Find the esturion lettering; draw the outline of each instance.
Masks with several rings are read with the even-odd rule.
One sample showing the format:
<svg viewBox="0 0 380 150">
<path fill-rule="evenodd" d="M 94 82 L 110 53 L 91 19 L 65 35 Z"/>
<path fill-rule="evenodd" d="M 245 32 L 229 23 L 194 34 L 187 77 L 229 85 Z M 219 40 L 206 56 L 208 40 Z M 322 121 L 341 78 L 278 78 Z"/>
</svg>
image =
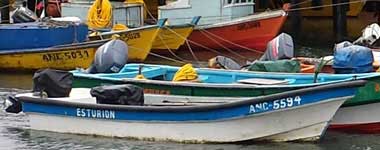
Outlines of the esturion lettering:
<svg viewBox="0 0 380 150">
<path fill-rule="evenodd" d="M 78 117 L 92 118 L 107 119 L 114 119 L 116 118 L 115 111 L 109 110 L 90 109 L 82 108 L 77 108 L 76 115 Z"/>
</svg>

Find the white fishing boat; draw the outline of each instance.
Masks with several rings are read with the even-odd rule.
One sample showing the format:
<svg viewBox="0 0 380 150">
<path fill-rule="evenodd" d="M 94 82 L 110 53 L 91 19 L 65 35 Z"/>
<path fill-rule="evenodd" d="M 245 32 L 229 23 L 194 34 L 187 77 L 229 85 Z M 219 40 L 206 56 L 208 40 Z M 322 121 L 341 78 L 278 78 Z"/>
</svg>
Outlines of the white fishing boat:
<svg viewBox="0 0 380 150">
<path fill-rule="evenodd" d="M 89 90 L 79 89 L 72 89 L 70 97 L 60 98 L 42 98 L 38 96 L 33 96 L 33 93 L 19 94 L 12 100 L 14 104 L 21 102 L 23 112 L 27 114 L 32 129 L 66 133 L 97 135 L 117 137 L 126 137 L 147 140 L 172 141 L 197 143 L 212 142 L 222 143 L 255 140 L 285 141 L 304 140 L 311 141 L 318 140 L 323 134 L 333 116 L 339 107 L 348 99 L 353 97 L 358 87 L 362 86 L 367 82 L 362 80 L 351 81 L 319 86 L 259 97 L 231 101 L 227 98 L 220 98 L 168 96 L 162 96 L 146 94 L 143 106 L 98 104 L 99 99 L 91 97 Z M 192 103 L 180 102 L 182 100 L 190 99 Z M 176 102 L 169 102 L 176 99 Z"/>
</svg>

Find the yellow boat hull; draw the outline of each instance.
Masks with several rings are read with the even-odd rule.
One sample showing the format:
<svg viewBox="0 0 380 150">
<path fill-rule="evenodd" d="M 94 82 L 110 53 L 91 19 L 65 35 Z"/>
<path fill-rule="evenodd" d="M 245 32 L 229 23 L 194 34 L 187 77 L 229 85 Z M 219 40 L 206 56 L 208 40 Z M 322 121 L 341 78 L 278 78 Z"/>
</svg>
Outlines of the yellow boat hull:
<svg viewBox="0 0 380 150">
<path fill-rule="evenodd" d="M 184 25 L 182 26 L 167 26 L 162 28 L 153 42 L 152 51 L 157 52 L 168 52 L 168 50 L 172 50 L 173 51 L 177 50 L 180 46 L 184 44 L 188 36 L 192 33 L 194 26 L 192 25 Z"/>
<path fill-rule="evenodd" d="M 3 70 L 28 71 L 36 70 L 44 68 L 48 68 L 64 70 L 71 70 L 77 68 L 88 68 L 92 62 L 96 51 L 98 47 L 105 43 L 106 41 L 99 41 L 95 42 L 91 42 L 91 44 L 78 44 L 75 46 L 67 46 L 59 48 L 30 49 L 30 50 L 3 51 L 0 54 L 0 68 Z"/>
<path fill-rule="evenodd" d="M 330 6 L 332 1 L 331 0 L 329 1 L 323 1 L 323 4 L 321 4 L 327 6 L 316 10 L 312 9 L 302 10 L 300 11 L 302 15 L 302 16 L 313 17 L 329 17 L 333 16 L 333 8 L 334 7 Z M 350 6 L 348 13 L 347 11 L 347 16 L 351 16 L 353 17 L 358 16 L 358 15 L 362 10 L 365 4 L 365 2 L 357 2 L 355 3 L 351 3 Z M 298 7 L 302 8 L 309 7 L 314 7 L 312 6 L 311 6 L 311 2 L 309 2 L 307 3 L 302 4 Z"/>
<path fill-rule="evenodd" d="M 161 29 L 159 26 L 155 25 L 153 26 L 149 26 L 121 31 L 115 31 L 103 33 L 101 35 L 93 36 L 90 37 L 90 40 L 107 39 L 111 39 L 112 35 L 116 34 L 120 36 L 120 40 L 122 40 L 127 43 L 128 47 L 128 61 L 137 62 L 141 62 L 145 60 L 150 52 L 152 47 L 152 44 Z"/>
</svg>

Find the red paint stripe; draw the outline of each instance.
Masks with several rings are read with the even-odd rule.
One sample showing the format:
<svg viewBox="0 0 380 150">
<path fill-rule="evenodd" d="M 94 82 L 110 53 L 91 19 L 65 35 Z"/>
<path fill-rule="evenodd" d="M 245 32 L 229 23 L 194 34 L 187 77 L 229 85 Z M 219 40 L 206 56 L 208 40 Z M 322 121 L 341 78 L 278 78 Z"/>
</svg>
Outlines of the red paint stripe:
<svg viewBox="0 0 380 150">
<path fill-rule="evenodd" d="M 350 124 L 334 125 L 330 125 L 328 129 L 330 130 L 341 131 L 341 132 L 354 133 L 371 134 L 380 133 L 380 122 L 376 122 L 378 123 L 359 124 Z"/>
</svg>

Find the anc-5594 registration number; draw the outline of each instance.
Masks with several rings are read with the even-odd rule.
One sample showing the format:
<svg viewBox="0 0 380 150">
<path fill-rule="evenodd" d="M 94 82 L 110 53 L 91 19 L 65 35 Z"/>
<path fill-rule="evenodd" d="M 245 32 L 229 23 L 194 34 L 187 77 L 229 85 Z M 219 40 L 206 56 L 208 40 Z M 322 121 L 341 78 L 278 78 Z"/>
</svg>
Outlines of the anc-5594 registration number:
<svg viewBox="0 0 380 150">
<path fill-rule="evenodd" d="M 281 109 L 288 108 L 301 105 L 301 102 L 302 100 L 300 96 L 296 96 L 294 97 L 290 97 L 276 100 L 272 101 L 264 102 L 259 103 L 250 105 L 249 112 L 250 113 L 255 113 L 264 112 L 272 110 L 276 110 Z"/>
</svg>

